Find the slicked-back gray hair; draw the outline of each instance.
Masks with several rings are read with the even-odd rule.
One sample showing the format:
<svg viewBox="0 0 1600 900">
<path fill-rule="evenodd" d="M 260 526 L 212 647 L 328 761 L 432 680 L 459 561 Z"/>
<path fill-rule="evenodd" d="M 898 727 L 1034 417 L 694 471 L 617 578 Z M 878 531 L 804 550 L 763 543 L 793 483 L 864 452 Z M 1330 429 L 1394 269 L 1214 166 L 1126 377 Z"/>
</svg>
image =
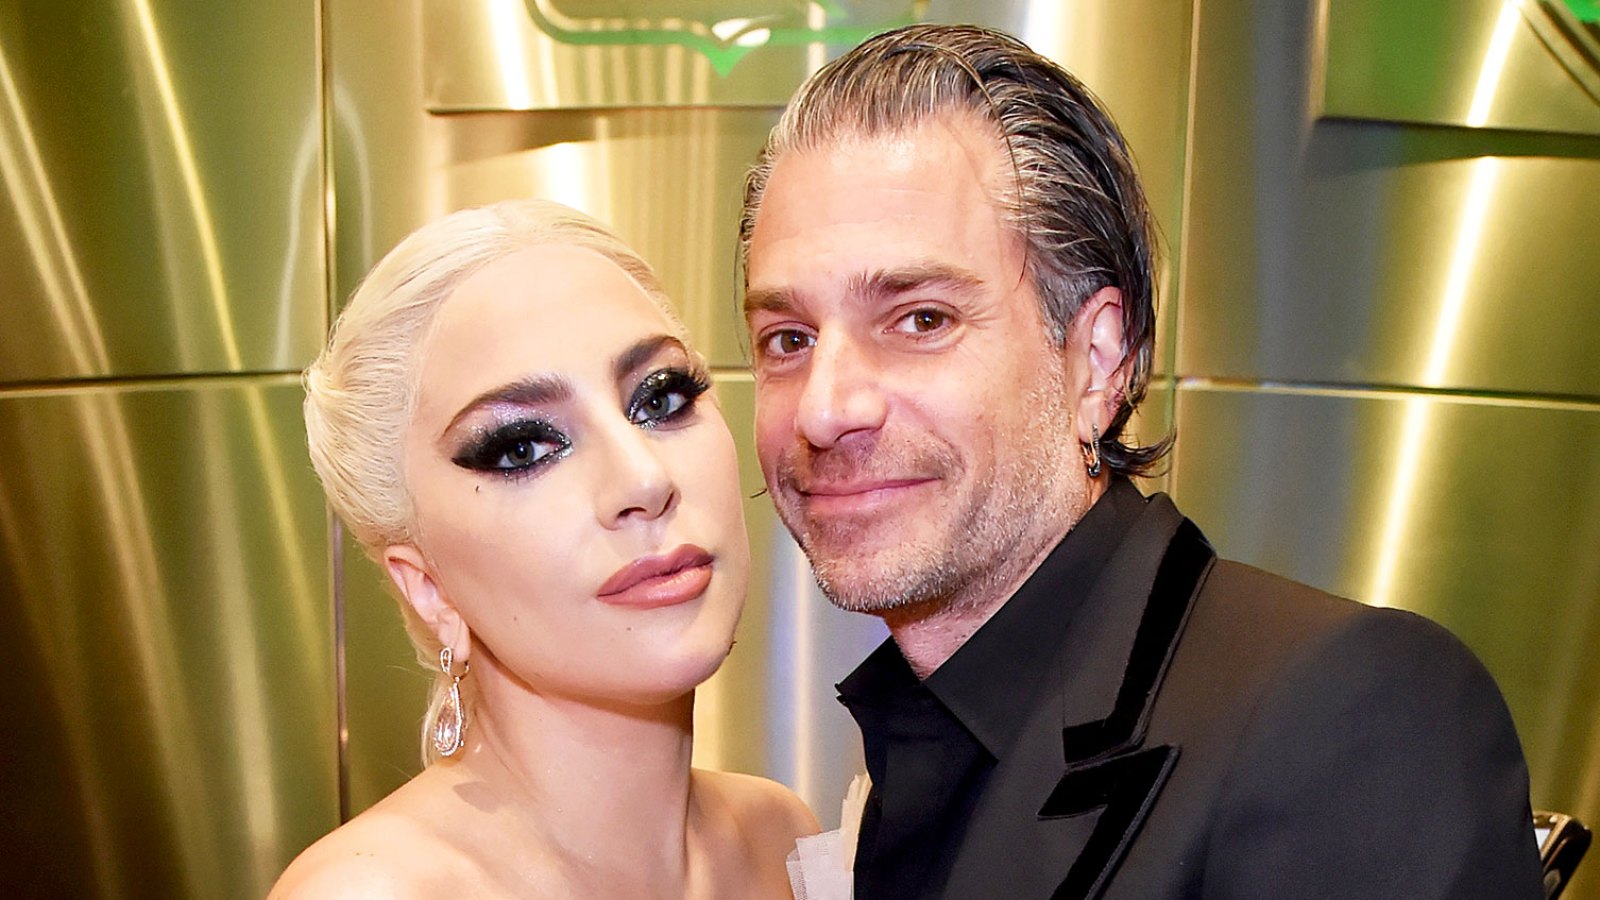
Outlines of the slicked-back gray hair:
<svg viewBox="0 0 1600 900">
<path fill-rule="evenodd" d="M 1146 392 L 1153 357 L 1155 228 L 1131 155 L 1113 120 L 1090 91 L 1065 70 L 1008 35 L 969 25 L 913 25 L 878 35 L 822 68 L 801 87 L 770 135 L 747 179 L 739 233 L 741 261 L 747 265 L 751 235 L 774 164 L 787 153 L 822 148 L 844 139 L 901 133 L 941 114 L 971 113 L 993 126 L 1015 169 L 1014 188 L 1000 199 L 1008 221 L 1026 247 L 1027 268 L 1052 337 L 1059 345 L 1084 301 L 1106 285 L 1121 290 L 1127 379 L 1124 398 L 1101 441 L 1101 454 L 1114 473 L 1148 474 L 1170 448 L 1170 438 L 1148 446 L 1130 446 L 1121 441 L 1127 422 Z"/>
</svg>

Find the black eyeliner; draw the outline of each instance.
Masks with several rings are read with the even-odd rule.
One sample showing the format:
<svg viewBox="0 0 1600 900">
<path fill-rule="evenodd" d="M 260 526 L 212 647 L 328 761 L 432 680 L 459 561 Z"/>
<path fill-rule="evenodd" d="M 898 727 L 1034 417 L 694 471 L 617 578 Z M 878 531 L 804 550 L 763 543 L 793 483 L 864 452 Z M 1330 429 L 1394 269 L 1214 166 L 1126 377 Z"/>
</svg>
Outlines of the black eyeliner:
<svg viewBox="0 0 1600 900">
<path fill-rule="evenodd" d="M 626 410 L 626 416 L 638 426 L 648 428 L 658 427 L 672 422 L 692 411 L 698 398 L 711 388 L 709 379 L 701 370 L 678 367 L 672 367 L 653 371 L 642 379 L 630 398 Z M 680 393 L 684 398 L 683 406 L 662 415 L 640 421 L 636 418 L 647 401 Z"/>
<path fill-rule="evenodd" d="M 453 464 L 469 470 L 501 473 L 507 477 L 526 473 L 561 458 L 571 446 L 570 439 L 561 431 L 544 420 L 523 418 L 510 421 L 491 428 L 480 429 L 472 441 L 450 458 Z M 531 455 L 538 445 L 552 445 L 556 448 L 519 465 L 517 458 L 522 455 Z"/>
</svg>

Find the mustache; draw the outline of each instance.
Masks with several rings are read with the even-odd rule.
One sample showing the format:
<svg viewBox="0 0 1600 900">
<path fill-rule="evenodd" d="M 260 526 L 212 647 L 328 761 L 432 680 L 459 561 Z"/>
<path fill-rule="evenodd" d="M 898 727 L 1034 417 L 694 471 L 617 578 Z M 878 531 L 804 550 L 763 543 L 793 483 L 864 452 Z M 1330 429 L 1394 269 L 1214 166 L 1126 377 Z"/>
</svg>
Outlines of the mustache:
<svg viewBox="0 0 1600 900">
<path fill-rule="evenodd" d="M 894 442 L 881 440 L 867 442 L 851 442 L 827 448 L 817 448 L 803 442 L 789 448 L 779 459 L 774 473 L 776 486 L 787 493 L 809 493 L 815 485 L 830 483 L 906 479 L 939 479 L 958 474 L 964 469 L 959 454 L 947 444 L 926 439 L 918 442 Z"/>
</svg>

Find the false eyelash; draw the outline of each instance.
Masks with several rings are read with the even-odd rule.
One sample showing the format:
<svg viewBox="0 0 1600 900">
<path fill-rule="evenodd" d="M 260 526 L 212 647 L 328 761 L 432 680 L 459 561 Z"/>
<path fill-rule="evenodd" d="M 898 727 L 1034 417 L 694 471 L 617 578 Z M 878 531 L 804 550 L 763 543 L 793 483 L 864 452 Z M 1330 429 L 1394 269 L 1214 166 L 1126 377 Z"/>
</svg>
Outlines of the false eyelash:
<svg viewBox="0 0 1600 900">
<path fill-rule="evenodd" d="M 710 389 L 710 381 L 704 373 L 683 368 L 668 368 L 654 371 L 642 379 L 629 402 L 626 413 L 630 420 L 634 420 L 645 402 L 654 397 L 674 393 L 682 394 L 685 399 L 681 407 L 660 417 L 635 422 L 641 427 L 651 428 L 672 422 L 692 410 L 698 397 Z"/>
<path fill-rule="evenodd" d="M 571 445 L 567 436 L 548 422 L 535 419 L 517 419 L 484 431 L 473 441 L 452 457 L 452 462 L 465 469 L 504 474 L 507 478 L 523 475 L 558 459 Z M 502 465 L 502 460 L 508 460 L 520 443 L 535 445 L 555 445 L 553 449 L 524 464 Z"/>
</svg>

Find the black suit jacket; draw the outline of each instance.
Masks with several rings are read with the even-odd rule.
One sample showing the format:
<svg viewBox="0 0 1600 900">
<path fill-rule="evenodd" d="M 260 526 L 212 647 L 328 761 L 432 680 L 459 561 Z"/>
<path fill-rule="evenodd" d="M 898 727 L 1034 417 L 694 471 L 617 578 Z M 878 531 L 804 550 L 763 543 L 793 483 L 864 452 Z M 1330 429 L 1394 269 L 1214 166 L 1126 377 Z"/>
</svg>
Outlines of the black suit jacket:
<svg viewBox="0 0 1600 900">
<path fill-rule="evenodd" d="M 1162 494 L 1154 496 L 1094 587 L 1053 664 L 1052 683 L 1033 710 L 1016 746 L 994 769 L 957 851 L 944 895 L 953 898 L 1104 898 L 1108 900 L 1377 898 L 1518 900 L 1542 897 L 1524 759 L 1509 714 L 1491 678 L 1467 649 L 1440 627 L 1407 612 L 1370 608 L 1215 557 L 1201 535 Z"/>
</svg>

